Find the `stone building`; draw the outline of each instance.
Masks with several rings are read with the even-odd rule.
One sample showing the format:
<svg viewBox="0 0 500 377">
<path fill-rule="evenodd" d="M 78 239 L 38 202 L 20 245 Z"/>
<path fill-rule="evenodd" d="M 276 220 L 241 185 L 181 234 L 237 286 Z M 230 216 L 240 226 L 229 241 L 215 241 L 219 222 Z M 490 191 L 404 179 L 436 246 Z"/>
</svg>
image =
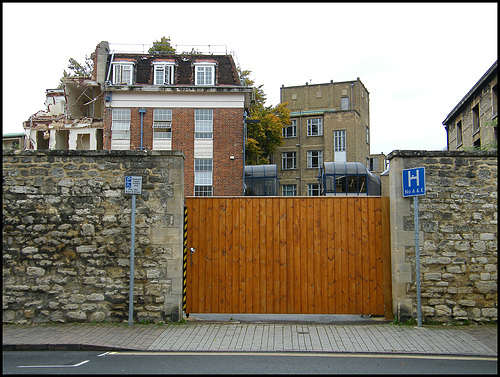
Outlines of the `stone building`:
<svg viewBox="0 0 500 377">
<path fill-rule="evenodd" d="M 497 82 L 498 78 L 497 71 L 497 62 L 495 62 L 447 116 L 443 123 L 447 133 L 447 150 L 493 149 L 497 147 L 497 119 L 498 113 Z"/>
<path fill-rule="evenodd" d="M 281 87 L 281 102 L 288 102 L 291 124 L 283 129 L 284 142 L 276 151 L 272 157 L 271 163 L 277 163 L 282 190 L 282 195 L 319 195 L 319 169 L 323 162 L 359 162 L 369 167 L 370 148 L 369 93 L 359 78 L 354 81 L 350 81 L 299 86 Z"/>
</svg>

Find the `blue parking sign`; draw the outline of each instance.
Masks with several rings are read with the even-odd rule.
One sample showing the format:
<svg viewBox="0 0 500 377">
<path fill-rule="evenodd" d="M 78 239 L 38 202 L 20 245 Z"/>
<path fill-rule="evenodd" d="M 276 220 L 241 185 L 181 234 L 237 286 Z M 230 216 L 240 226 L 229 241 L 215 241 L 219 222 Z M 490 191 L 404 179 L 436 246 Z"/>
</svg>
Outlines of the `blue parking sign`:
<svg viewBox="0 0 500 377">
<path fill-rule="evenodd" d="M 426 190 L 425 181 L 425 170 L 424 166 L 419 168 L 407 169 L 403 169 L 402 173 L 403 191 L 403 197 L 418 196 L 425 195 Z"/>
</svg>

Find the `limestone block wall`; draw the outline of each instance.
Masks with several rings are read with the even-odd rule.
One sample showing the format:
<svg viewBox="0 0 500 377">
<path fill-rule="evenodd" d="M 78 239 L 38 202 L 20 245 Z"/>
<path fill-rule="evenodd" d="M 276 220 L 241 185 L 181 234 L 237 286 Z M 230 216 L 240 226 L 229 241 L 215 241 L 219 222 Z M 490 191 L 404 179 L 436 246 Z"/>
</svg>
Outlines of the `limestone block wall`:
<svg viewBox="0 0 500 377">
<path fill-rule="evenodd" d="M 182 315 L 182 265 L 184 186 L 184 156 L 181 152 L 135 151 L 20 151 L 3 153 L 3 186 L 2 195 L 3 219 L 3 323 L 90 322 L 128 322 L 131 236 L 131 195 L 124 192 L 125 176 L 143 176 L 142 195 L 136 195 L 134 321 L 178 321 Z"/>
<path fill-rule="evenodd" d="M 448 151 L 394 151 L 387 157 L 390 161 L 389 184 L 389 195 L 391 199 L 391 226 L 393 293 L 393 311 L 401 317 L 417 317 L 415 248 L 413 199 L 402 197 L 402 170 L 418 167 L 426 167 L 426 196 L 419 196 L 419 232 L 421 287 L 421 306 L 423 319 L 438 322 L 468 321 L 487 322 L 497 320 L 497 181 L 497 151 L 474 151 L 468 152 Z"/>
</svg>

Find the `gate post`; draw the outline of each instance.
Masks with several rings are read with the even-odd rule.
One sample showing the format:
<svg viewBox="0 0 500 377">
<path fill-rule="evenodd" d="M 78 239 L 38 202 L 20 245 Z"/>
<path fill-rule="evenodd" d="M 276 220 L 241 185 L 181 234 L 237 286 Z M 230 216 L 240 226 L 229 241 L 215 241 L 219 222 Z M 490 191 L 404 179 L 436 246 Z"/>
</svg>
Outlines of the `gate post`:
<svg viewBox="0 0 500 377">
<path fill-rule="evenodd" d="M 390 320 L 394 319 L 392 291 L 392 264 L 391 239 L 390 216 L 390 197 L 381 197 L 382 223 L 382 247 L 383 269 L 384 293 L 384 305 L 385 319 Z"/>
<path fill-rule="evenodd" d="M 184 208 L 184 225 L 183 242 L 184 240 L 183 249 L 183 311 L 185 312 L 186 308 L 186 302 L 187 280 L 187 225 L 188 227 L 187 218 L 188 209 L 186 205 Z M 187 317 L 189 317 L 189 313 L 185 313 Z"/>
</svg>

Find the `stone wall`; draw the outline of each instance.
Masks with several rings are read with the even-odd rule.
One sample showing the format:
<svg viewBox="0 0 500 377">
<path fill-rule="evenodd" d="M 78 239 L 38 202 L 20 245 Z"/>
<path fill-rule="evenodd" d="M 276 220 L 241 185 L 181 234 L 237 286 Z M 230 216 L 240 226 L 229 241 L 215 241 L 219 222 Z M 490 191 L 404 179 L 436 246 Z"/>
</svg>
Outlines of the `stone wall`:
<svg viewBox="0 0 500 377">
<path fill-rule="evenodd" d="M 419 196 L 419 238 L 421 269 L 421 307 L 424 320 L 439 322 L 471 321 L 486 322 L 497 321 L 497 152 L 476 151 L 472 152 L 420 151 L 394 151 L 387 157 L 390 161 L 389 187 L 391 202 L 391 226 L 393 293 L 393 312 L 401 317 L 417 317 L 415 251 L 413 198 L 402 198 L 402 169 L 425 167 L 426 177 L 426 196 Z"/>
<path fill-rule="evenodd" d="M 178 321 L 182 315 L 182 269 L 184 182 L 184 155 L 180 152 L 104 151 L 20 151 L 3 153 L 3 323 L 85 322 L 128 322 L 131 238 L 131 194 L 124 194 L 125 176 L 143 176 L 142 195 L 136 195 L 134 322 L 146 320 L 153 322 Z"/>
</svg>

